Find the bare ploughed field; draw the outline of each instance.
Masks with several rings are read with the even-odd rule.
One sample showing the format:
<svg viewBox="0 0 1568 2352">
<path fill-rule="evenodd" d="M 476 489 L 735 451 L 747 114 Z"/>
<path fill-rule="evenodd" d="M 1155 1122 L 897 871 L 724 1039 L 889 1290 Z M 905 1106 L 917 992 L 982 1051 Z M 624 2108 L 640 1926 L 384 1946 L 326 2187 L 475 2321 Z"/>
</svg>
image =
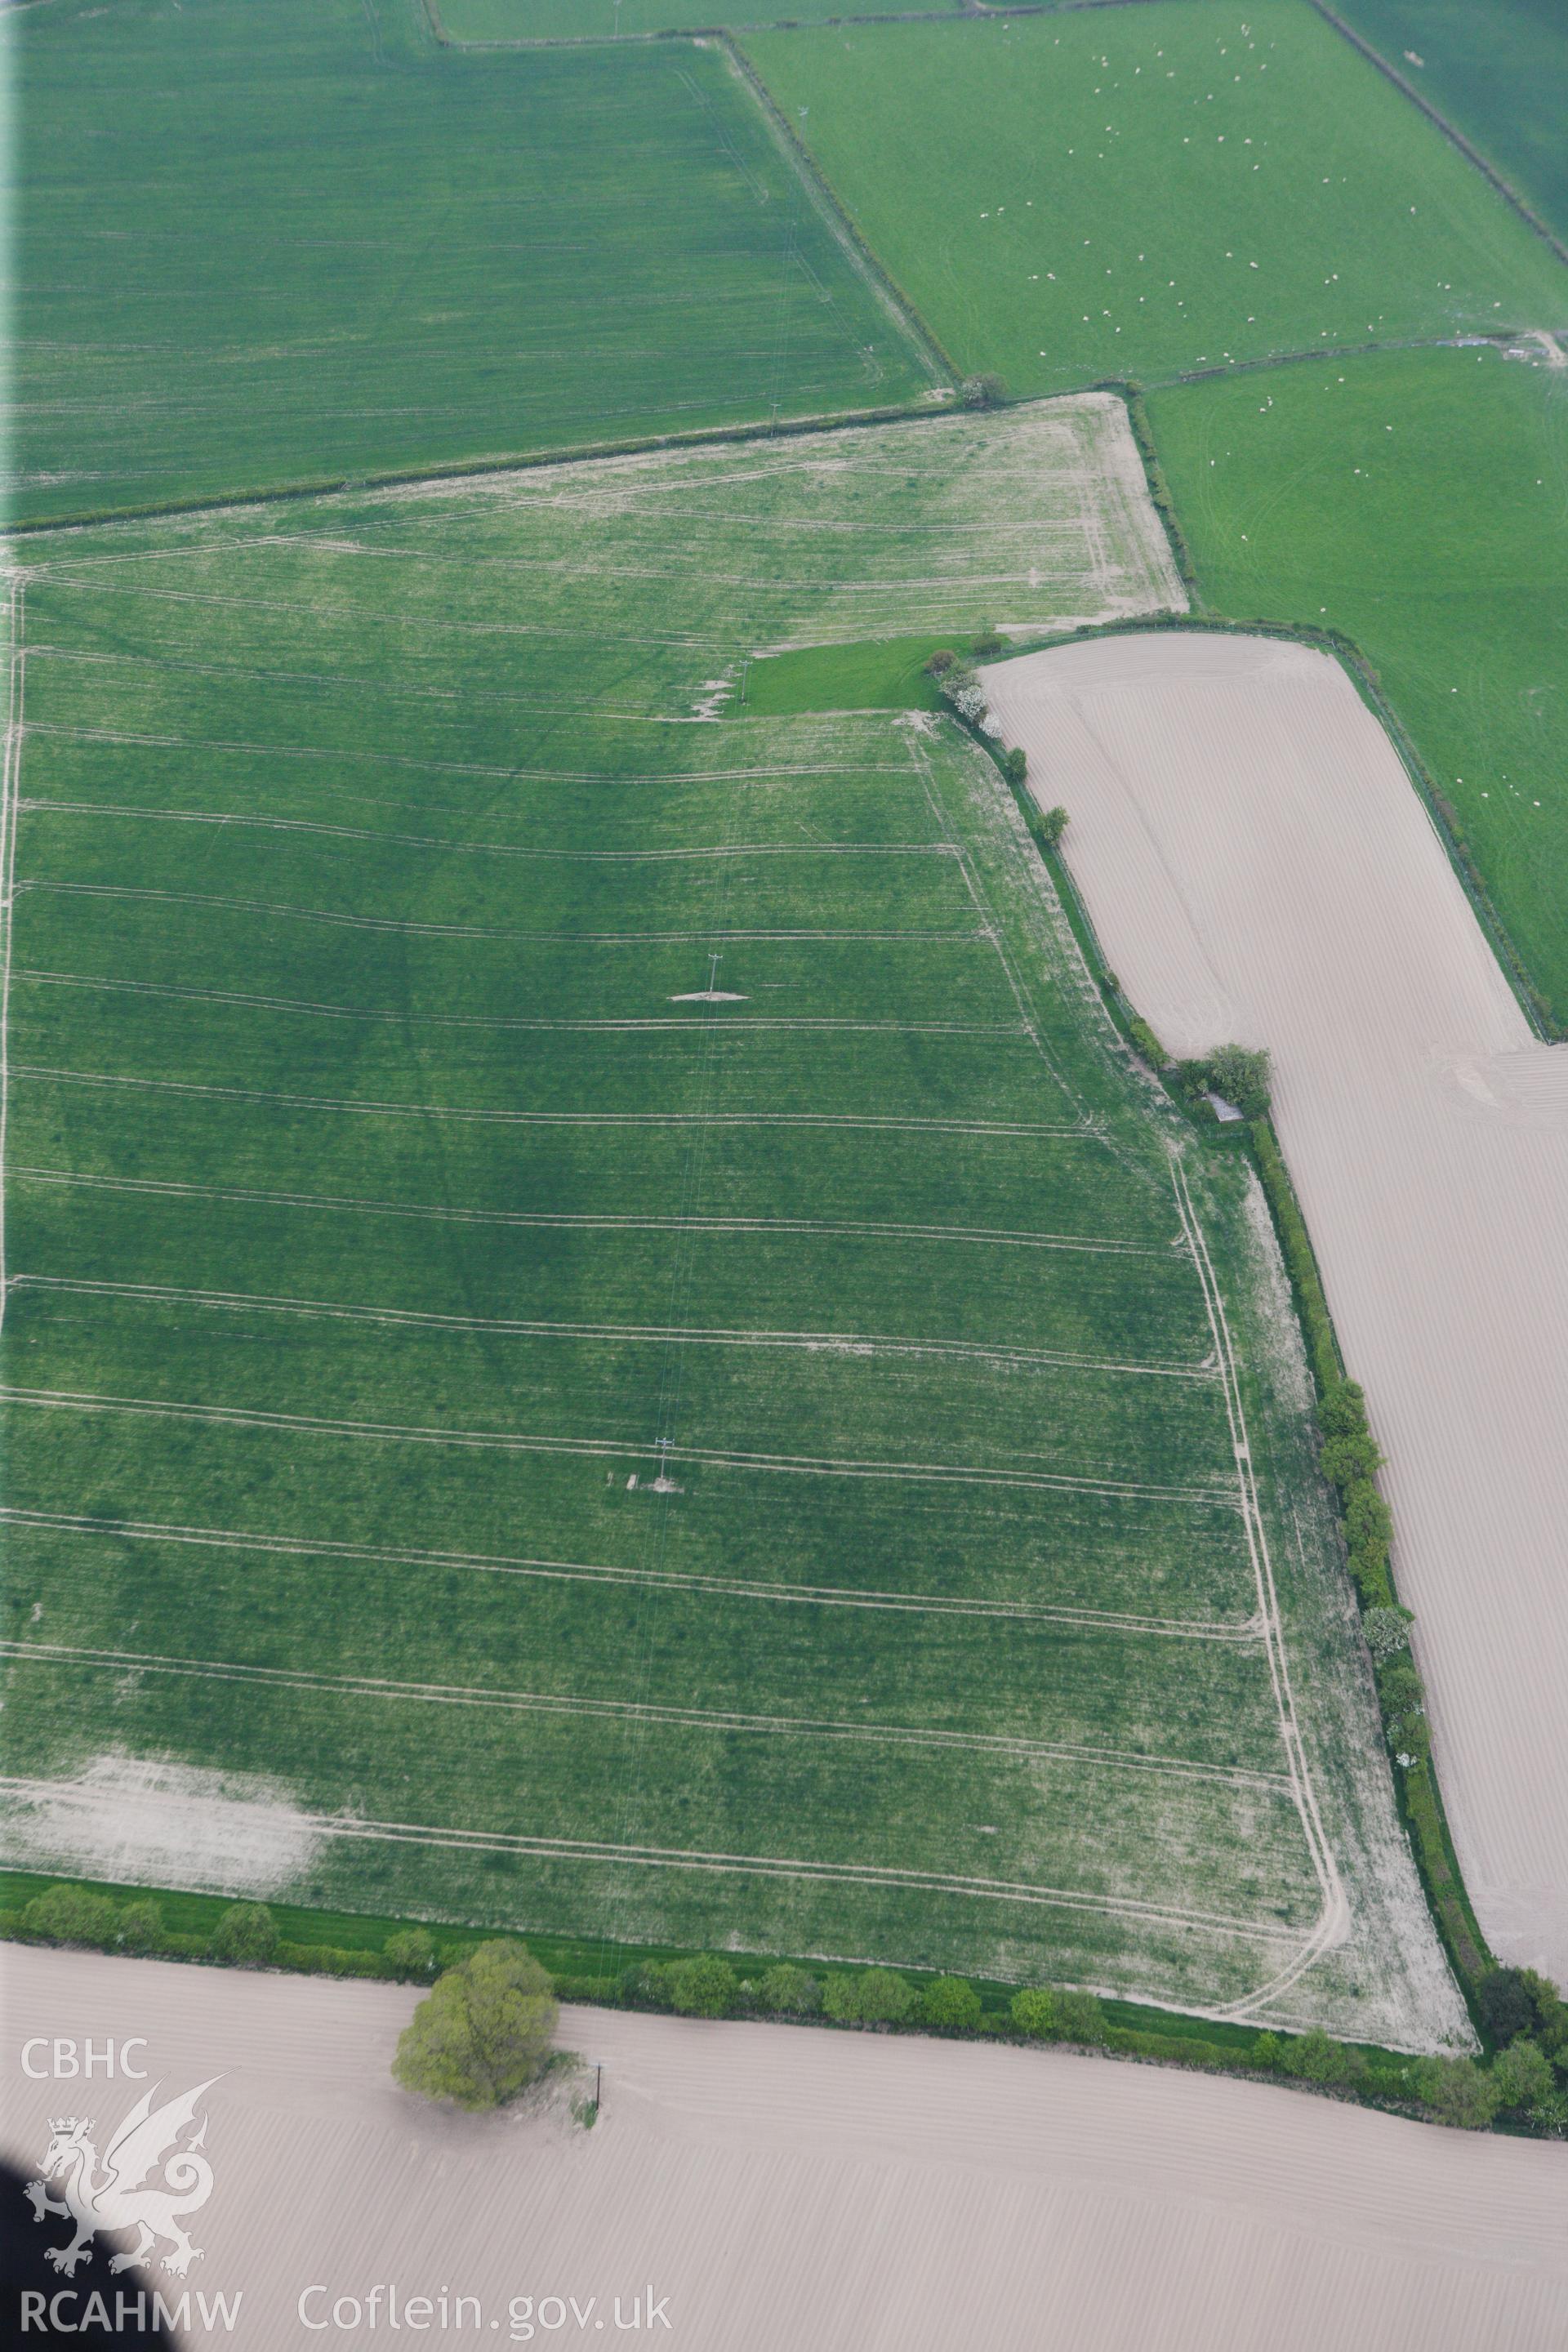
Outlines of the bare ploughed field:
<svg viewBox="0 0 1568 2352">
<path fill-rule="evenodd" d="M 1500 1956 L 1568 1978 L 1568 1052 L 1536 1043 L 1492 955 L 1431 823 L 1381 727 L 1333 660 L 1285 642 L 1194 633 L 1128 635 L 1047 651 L 993 668 L 987 689 L 1007 740 L 1026 747 L 1036 797 L 1071 812 L 1066 848 L 1110 963 L 1168 1049 L 1184 1056 L 1233 1038 L 1273 1050 L 1277 1124 L 1312 1234 L 1350 1370 L 1365 1382 L 1397 1527 L 1395 1568 L 1402 1596 L 1418 1613 L 1416 1648 L 1430 1690 L 1436 1756 L 1458 1853 L 1482 1927 Z"/>
<path fill-rule="evenodd" d="M 1561 2222 L 1568 2158 L 1559 2147 L 1442 2131 L 1298 2093 L 1068 2054 L 765 2025 L 715 2025 L 581 2009 L 563 2012 L 563 2039 L 605 2060 L 603 2118 L 585 2133 L 555 2111 L 469 2119 L 420 2106 L 395 2089 L 386 2070 L 414 1992 L 9 1947 L 3 1960 L 6 2158 L 31 2171 L 62 2106 L 116 2123 L 142 2085 L 26 2080 L 19 2061 L 27 2037 L 147 2039 L 135 2059 L 170 2096 L 216 2075 L 206 2103 L 213 2193 L 190 2227 L 202 2258 L 169 2291 L 243 2295 L 236 2329 L 191 2329 L 193 2344 L 268 2352 L 353 2340 L 438 2346 L 622 2340 L 614 2315 L 652 2293 L 667 2318 L 637 2336 L 686 2352 L 1365 2352 L 1372 2345 L 1431 2352 L 1537 2352 L 1568 2332 L 1568 2245 Z M 314 2332 L 298 2317 L 301 2294 L 318 2323 L 339 2298 L 474 2296 L 480 2317 L 386 2337 L 344 2305 L 339 2327 Z M 512 2299 L 531 2299 L 533 2337 L 512 2326 Z"/>
</svg>

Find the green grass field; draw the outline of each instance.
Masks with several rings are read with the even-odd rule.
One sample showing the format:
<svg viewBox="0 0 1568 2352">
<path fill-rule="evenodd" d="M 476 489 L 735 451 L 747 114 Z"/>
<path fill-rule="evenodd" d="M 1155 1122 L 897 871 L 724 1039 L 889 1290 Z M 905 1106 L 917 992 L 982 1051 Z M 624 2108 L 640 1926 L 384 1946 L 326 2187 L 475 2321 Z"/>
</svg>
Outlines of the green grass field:
<svg viewBox="0 0 1568 2352">
<path fill-rule="evenodd" d="M 831 1954 L 1076 1980 L 1190 2008 L 1247 2003 L 1400 2044 L 1430 2041 L 1459 2020 L 1400 1834 L 1327 1497 L 1313 1471 L 1300 1350 L 1240 1161 L 1200 1146 L 1124 1057 L 997 772 L 943 720 L 716 717 L 748 651 L 805 639 L 1107 611 L 1159 589 L 1158 538 L 1127 539 L 1121 483 L 1089 496 L 1102 405 L 717 449 L 161 523 L 121 524 L 37 546 L 26 590 L 26 741 L 9 1030 L 7 1859 L 172 1883 L 205 1883 L 169 1797 L 222 1797 L 237 1853 L 261 1841 L 256 1800 L 294 1810 L 289 1900 L 647 1943 Z M 1273 1675 L 1289 1660 L 1317 1816 L 1291 1778 Z M 1312 1962 L 1332 1886 L 1350 1898 L 1350 1937 Z M 1251 1434 L 1254 1486 L 1237 1482 L 1235 1415 Z"/>
<path fill-rule="evenodd" d="M 55 0 L 19 16 L 14 37 L 26 192 L 16 226 L 14 510 L 26 518 L 80 512 L 783 416 L 909 403 L 931 383 L 928 364 L 844 244 L 725 58 L 688 43 L 469 58 L 434 44 L 416 0 L 121 0 L 113 8 Z"/>
<path fill-rule="evenodd" d="M 1559 0 L 1491 0 L 1480 10 L 1466 0 L 1333 0 L 1337 12 L 1372 44 L 1418 92 L 1474 144 L 1562 238 L 1568 239 L 1568 147 L 1563 130 L 1568 119 L 1568 21 Z"/>
<path fill-rule="evenodd" d="M 749 716 L 779 716 L 795 712 L 869 709 L 940 709 L 941 703 L 934 681 L 923 669 L 927 658 L 948 643 L 939 633 L 907 638 L 877 639 L 855 645 L 800 648 L 749 664 L 743 681 L 743 706 Z"/>
<path fill-rule="evenodd" d="M 1519 950 L 1561 1022 L 1568 1022 L 1568 793 L 1562 746 L 1568 667 L 1568 373 L 1472 351 L 1411 352 L 1286 367 L 1229 383 L 1173 388 L 1151 399 L 1150 417 L 1206 599 L 1229 616 L 1331 625 L 1352 635 L 1367 654 L 1435 781 L 1459 813 L 1473 853 Z"/>
<path fill-rule="evenodd" d="M 1300 0 L 1264 0 L 1247 9 L 1207 0 L 1152 0 L 1152 5 L 1026 18 L 770 32 L 745 37 L 746 51 L 806 141 L 872 247 L 963 369 L 1000 371 L 1016 396 L 1130 375 L 1152 382 L 1231 359 L 1568 321 L 1568 274 L 1500 195 L 1371 64 Z"/>
</svg>

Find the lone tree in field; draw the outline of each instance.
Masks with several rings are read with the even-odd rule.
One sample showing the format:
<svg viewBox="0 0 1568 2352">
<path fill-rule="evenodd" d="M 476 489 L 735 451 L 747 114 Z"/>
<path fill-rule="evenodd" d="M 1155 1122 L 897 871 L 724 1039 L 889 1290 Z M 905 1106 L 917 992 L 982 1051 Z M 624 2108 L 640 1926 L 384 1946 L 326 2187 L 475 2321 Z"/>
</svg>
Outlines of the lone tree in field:
<svg viewBox="0 0 1568 2352">
<path fill-rule="evenodd" d="M 392 2072 L 404 2087 L 429 2099 L 445 2099 L 468 2111 L 490 2110 L 513 2097 L 542 2074 L 552 2051 L 559 2011 L 546 1972 L 521 1944 L 494 1941 L 482 1944 L 437 1979 L 400 2039 Z"/>
</svg>

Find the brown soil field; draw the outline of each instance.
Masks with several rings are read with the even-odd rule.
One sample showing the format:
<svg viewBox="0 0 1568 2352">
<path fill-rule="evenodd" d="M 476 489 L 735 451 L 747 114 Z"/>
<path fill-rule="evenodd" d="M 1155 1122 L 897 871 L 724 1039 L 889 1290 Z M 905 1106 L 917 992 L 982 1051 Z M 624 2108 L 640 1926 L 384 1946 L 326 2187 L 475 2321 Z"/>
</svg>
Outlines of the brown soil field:
<svg viewBox="0 0 1568 2352">
<path fill-rule="evenodd" d="M 993 667 L 986 686 L 1005 739 L 1026 749 L 1037 799 L 1070 811 L 1065 850 L 1111 966 L 1170 1052 L 1188 1056 L 1231 1039 L 1272 1049 L 1277 1125 L 1311 1233 L 1349 1370 L 1364 1381 L 1397 1528 L 1394 1559 L 1401 1597 L 1418 1613 L 1415 1649 L 1429 1686 L 1435 1749 L 1459 1858 L 1483 1928 L 1500 1957 L 1568 1979 L 1568 1050 L 1537 1044 L 1492 954 L 1428 814 L 1382 728 L 1335 661 L 1310 649 L 1265 638 L 1174 633 L 1082 642 Z"/>
<path fill-rule="evenodd" d="M 438 2306 L 416 2340 L 439 2347 L 616 2336 L 614 2297 L 665 2306 L 639 2338 L 697 2352 L 810 2346 L 824 2352 L 1215 2352 L 1538 2351 L 1568 2332 L 1568 2246 L 1561 2222 L 1568 2156 L 1557 2147 L 1447 2132 L 1302 2094 L 1068 2053 L 566 2010 L 562 2039 L 605 2063 L 603 2116 L 590 2132 L 573 2126 L 562 2098 L 479 2119 L 420 2106 L 395 2088 L 386 2070 L 414 1992 L 9 1947 L 3 1958 L 6 2156 L 31 2172 L 62 2109 L 116 2123 L 146 2084 L 28 2078 L 19 2062 L 27 2040 L 147 2039 L 132 2056 L 167 2097 L 217 2076 L 205 2100 L 212 2195 L 189 2225 L 202 2258 L 165 2289 L 243 2295 L 237 2327 L 192 2328 L 193 2344 L 267 2352 L 384 2336 L 329 2321 L 340 2296 L 366 2308 L 376 2285 Z M 438 2325 L 441 2294 L 479 2298 L 479 2323 Z M 513 2324 L 512 2299 L 531 2298 L 533 2318 Z"/>
</svg>

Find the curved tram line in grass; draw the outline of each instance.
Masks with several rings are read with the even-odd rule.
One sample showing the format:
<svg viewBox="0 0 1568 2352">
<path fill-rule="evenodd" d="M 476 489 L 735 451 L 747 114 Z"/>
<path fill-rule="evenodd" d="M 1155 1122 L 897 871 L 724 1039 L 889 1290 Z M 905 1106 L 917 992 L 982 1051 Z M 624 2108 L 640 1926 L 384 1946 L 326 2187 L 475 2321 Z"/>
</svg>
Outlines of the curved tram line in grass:
<svg viewBox="0 0 1568 2352">
<path fill-rule="evenodd" d="M 1288 1965 L 1247 1999 L 1215 2013 L 1236 2021 L 1250 2016 L 1297 1981 L 1328 1950 L 1344 1940 L 1351 1926 L 1349 1906 L 1322 1821 L 1297 1717 L 1264 1518 L 1258 1502 L 1240 1387 L 1224 1303 L 1180 1159 L 1173 1154 L 1172 1173 L 1178 1209 L 1201 1285 L 1221 1370 L 1244 1523 L 1257 1584 L 1258 1609 L 1288 1766 L 1289 1780 L 1321 1897 L 1320 1913 L 1311 1933 Z"/>
<path fill-rule="evenodd" d="M 0 1524 L 42 1533 L 121 1541 L 158 1543 L 376 1565 L 407 1566 L 573 1581 L 644 1584 L 795 1606 L 818 1606 L 1059 1623 L 1079 1629 L 1233 1643 L 1252 1643 L 1264 1638 L 1261 1619 L 1183 1620 L 1079 1607 L 948 1595 L 773 1582 L 684 1571 L 425 1549 L 408 1546 L 357 1544 L 326 1538 L 282 1536 L 0 1506 Z"/>
</svg>

